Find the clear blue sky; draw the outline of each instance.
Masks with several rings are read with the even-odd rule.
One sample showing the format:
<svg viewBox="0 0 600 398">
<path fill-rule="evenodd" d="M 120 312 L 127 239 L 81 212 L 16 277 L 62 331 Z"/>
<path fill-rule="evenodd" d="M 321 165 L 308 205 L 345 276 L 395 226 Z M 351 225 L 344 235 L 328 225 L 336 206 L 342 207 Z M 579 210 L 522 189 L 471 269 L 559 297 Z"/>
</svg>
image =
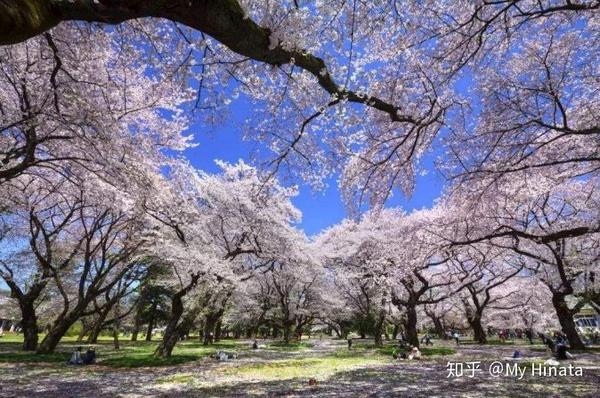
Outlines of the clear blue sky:
<svg viewBox="0 0 600 398">
<path fill-rule="evenodd" d="M 251 164 L 251 153 L 259 148 L 257 143 L 246 142 L 242 140 L 242 124 L 249 115 L 251 105 L 241 97 L 231 104 L 225 123 L 216 127 L 206 127 L 201 120 L 195 123 L 190 130 L 194 135 L 198 146 L 184 153 L 194 166 L 208 172 L 218 172 L 219 168 L 215 165 L 214 160 L 219 159 L 233 163 L 241 159 Z M 299 181 L 300 194 L 295 198 L 294 203 L 303 213 L 303 219 L 300 226 L 308 235 L 312 235 L 340 221 L 347 215 L 336 183 L 337 176 L 331 179 L 328 189 L 323 192 L 315 192 Z M 436 170 L 433 164 L 434 160 L 441 154 L 441 146 L 439 142 L 434 142 L 434 150 L 423 157 L 421 165 L 429 171 L 426 175 L 417 176 L 415 190 L 411 198 L 406 198 L 396 191 L 386 206 L 399 206 L 409 213 L 411 210 L 431 207 L 436 199 L 440 196 L 444 186 L 444 178 Z M 472 72 L 465 67 L 456 83 L 455 88 L 459 94 L 469 99 L 474 115 L 478 113 L 481 107 L 480 100 L 470 89 L 474 84 Z"/>
<path fill-rule="evenodd" d="M 195 167 L 210 172 L 218 172 L 219 168 L 215 165 L 214 160 L 219 159 L 234 163 L 241 159 L 251 164 L 251 153 L 260 148 L 256 143 L 242 141 L 241 125 L 244 119 L 249 113 L 248 104 L 241 99 L 230 104 L 230 112 L 225 123 L 216 127 L 206 127 L 200 119 L 190 130 L 194 135 L 198 146 L 186 151 L 185 155 Z M 330 182 L 329 187 L 323 192 L 316 192 L 299 181 L 300 193 L 293 202 L 303 212 L 303 219 L 300 226 L 307 234 L 312 235 L 340 221 L 347 215 L 336 183 L 337 175 Z M 398 192 L 389 202 L 389 206 L 401 206 L 407 211 L 431 206 L 436 198 L 440 195 L 443 185 L 443 177 L 437 174 L 432 163 L 437 154 L 431 153 L 422 160 L 429 170 L 428 174 L 417 178 L 416 189 L 411 198 L 403 198 Z"/>
</svg>

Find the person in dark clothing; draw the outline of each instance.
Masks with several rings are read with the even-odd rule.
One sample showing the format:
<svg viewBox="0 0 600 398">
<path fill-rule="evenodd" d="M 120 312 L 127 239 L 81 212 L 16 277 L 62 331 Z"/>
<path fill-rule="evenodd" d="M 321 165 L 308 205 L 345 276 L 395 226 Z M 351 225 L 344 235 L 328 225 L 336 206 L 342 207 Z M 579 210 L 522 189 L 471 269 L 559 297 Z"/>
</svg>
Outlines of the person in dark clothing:
<svg viewBox="0 0 600 398">
<path fill-rule="evenodd" d="M 348 349 L 351 349 L 353 341 L 353 339 L 352 338 L 348 338 L 347 341 L 348 345 Z"/>
<path fill-rule="evenodd" d="M 564 360 L 568 359 L 567 354 L 567 348 L 565 344 L 560 343 L 556 345 L 556 347 L 555 358 L 558 360 Z"/>
<path fill-rule="evenodd" d="M 83 356 L 82 359 L 84 365 L 94 364 L 96 361 L 96 355 L 95 350 L 90 348 L 86 352 Z"/>
<path fill-rule="evenodd" d="M 252 345 L 252 349 L 258 349 L 258 345 L 256 340 L 254 340 Z"/>
<path fill-rule="evenodd" d="M 82 348 L 81 347 L 77 347 L 77 349 L 73 352 L 71 357 L 67 363 L 67 364 L 72 365 L 81 365 L 83 362 L 81 352 Z"/>
<path fill-rule="evenodd" d="M 551 338 L 547 337 L 544 334 L 543 336 L 542 334 L 544 343 L 554 354 L 556 347 L 556 346 L 554 342 Z"/>
</svg>

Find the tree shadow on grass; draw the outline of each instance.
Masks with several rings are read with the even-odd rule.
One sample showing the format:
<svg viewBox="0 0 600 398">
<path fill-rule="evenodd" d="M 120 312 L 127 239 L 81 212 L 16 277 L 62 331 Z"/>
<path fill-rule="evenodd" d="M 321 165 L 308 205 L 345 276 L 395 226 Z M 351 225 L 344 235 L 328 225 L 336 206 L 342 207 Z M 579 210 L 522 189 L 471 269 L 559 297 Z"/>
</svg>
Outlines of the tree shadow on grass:
<svg viewBox="0 0 600 398">
<path fill-rule="evenodd" d="M 494 378 L 488 375 L 486 370 L 472 378 L 466 377 L 448 379 L 445 364 L 426 363 L 426 364 L 411 363 L 393 365 L 382 367 L 339 372 L 329 379 L 321 381 L 315 386 L 309 386 L 308 378 L 278 381 L 242 382 L 218 386 L 196 388 L 177 393 L 178 397 L 210 396 L 219 397 L 302 397 L 306 396 L 333 397 L 510 397 L 520 397 L 537 398 L 542 396 L 553 397 L 597 397 L 597 387 L 600 380 L 600 372 L 594 372 L 590 370 L 581 377 L 575 378 L 571 377 L 543 378 L 526 377 L 521 380 L 509 377 L 501 378 Z M 161 397 L 176 397 L 171 393 L 163 393 Z"/>
</svg>

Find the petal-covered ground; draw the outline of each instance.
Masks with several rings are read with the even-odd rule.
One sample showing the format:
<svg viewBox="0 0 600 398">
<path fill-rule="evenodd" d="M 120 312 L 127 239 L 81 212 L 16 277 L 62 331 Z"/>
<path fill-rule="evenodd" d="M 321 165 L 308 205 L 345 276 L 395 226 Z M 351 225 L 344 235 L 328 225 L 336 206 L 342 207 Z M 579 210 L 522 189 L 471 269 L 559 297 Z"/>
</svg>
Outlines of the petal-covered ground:
<svg viewBox="0 0 600 398">
<path fill-rule="evenodd" d="M 465 397 L 598 397 L 600 384 L 600 353 L 594 351 L 577 355 L 575 360 L 560 363 L 558 370 L 571 364 L 581 368 L 582 375 L 563 375 L 550 376 L 532 375 L 532 367 L 539 369 L 548 356 L 540 346 L 480 345 L 461 345 L 457 347 L 445 342 L 436 342 L 436 346 L 447 345 L 456 350 L 456 354 L 426 356 L 420 360 L 398 361 L 368 343 L 357 340 L 352 350 L 348 350 L 344 341 L 324 339 L 311 341 L 305 346 L 292 351 L 268 346 L 253 350 L 249 349 L 251 342 L 240 342 L 235 349 L 239 354 L 239 359 L 223 362 L 207 357 L 176 365 L 130 368 L 97 365 L 85 367 L 71 367 L 60 362 L 48 363 L 21 363 L 0 361 L 0 397 L 7 397 L 272 397 L 276 396 L 367 397 Z M 463 364 L 463 375 L 448 377 L 449 369 L 448 362 Z M 505 367 L 500 376 L 494 377 L 488 372 L 493 361 L 499 361 Z M 508 360 L 515 349 L 520 350 L 524 357 L 521 361 Z M 468 369 L 476 366 L 480 368 L 472 373 Z M 473 366 L 469 362 L 481 362 Z"/>
</svg>

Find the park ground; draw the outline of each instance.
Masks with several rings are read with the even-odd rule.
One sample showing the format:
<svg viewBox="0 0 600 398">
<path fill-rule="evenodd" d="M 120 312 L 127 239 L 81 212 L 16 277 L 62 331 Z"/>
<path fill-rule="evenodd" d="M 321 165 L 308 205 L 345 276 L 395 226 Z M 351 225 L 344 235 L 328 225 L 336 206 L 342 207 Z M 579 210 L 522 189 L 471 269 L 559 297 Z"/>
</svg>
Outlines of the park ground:
<svg viewBox="0 0 600 398">
<path fill-rule="evenodd" d="M 459 347 L 450 342 L 435 340 L 433 348 L 424 348 L 422 360 L 400 361 L 392 359 L 393 345 L 389 342 L 382 348 L 375 348 L 370 340 L 356 340 L 350 351 L 344 341 L 323 337 L 285 346 L 275 341 L 259 340 L 260 349 L 251 350 L 251 340 L 223 340 L 212 346 L 204 346 L 195 339 L 180 342 L 169 360 L 156 360 L 151 354 L 157 342 L 121 342 L 121 350 L 115 350 L 110 340 L 100 340 L 96 347 L 99 360 L 95 366 L 68 366 L 64 363 L 78 345 L 72 338 L 62 342 L 56 353 L 44 356 L 19 351 L 19 336 L 5 336 L 0 339 L 0 397 L 178 397 L 381 397 L 600 397 L 600 349 L 594 348 L 584 353 L 578 353 L 574 361 L 563 362 L 560 366 L 576 365 L 582 368 L 582 376 L 531 376 L 529 370 L 532 364 L 540 364 L 549 357 L 542 345 L 530 345 L 523 341 L 493 342 L 484 346 L 465 340 Z M 512 362 L 508 359 L 516 348 L 524 355 L 518 366 L 526 369 L 522 379 L 512 376 L 492 377 L 487 370 L 493 361 Z M 448 377 L 448 362 L 464 363 L 481 361 L 481 368 L 471 378 L 467 371 L 462 377 Z M 237 353 L 239 358 L 221 363 L 209 356 L 218 350 Z"/>
</svg>

